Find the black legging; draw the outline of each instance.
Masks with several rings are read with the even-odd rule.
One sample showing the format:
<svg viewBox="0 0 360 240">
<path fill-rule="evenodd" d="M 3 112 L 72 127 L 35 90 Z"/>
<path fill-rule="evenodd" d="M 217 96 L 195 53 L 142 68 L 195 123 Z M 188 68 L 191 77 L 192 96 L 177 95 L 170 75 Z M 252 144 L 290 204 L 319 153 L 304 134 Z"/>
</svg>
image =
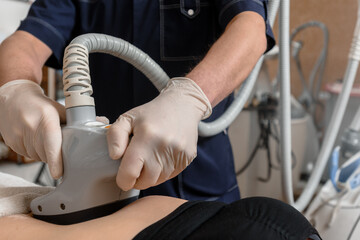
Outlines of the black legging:
<svg viewBox="0 0 360 240">
<path fill-rule="evenodd" d="M 230 204 L 226 204 L 219 202 L 212 202 L 196 201 L 188 202 L 182 205 L 166 217 L 145 229 L 134 238 L 135 240 L 150 239 L 154 239 L 158 240 L 165 239 L 172 239 L 176 240 L 185 239 L 219 239 L 223 240 L 228 239 L 265 240 L 269 239 L 274 240 L 282 239 L 293 240 L 305 240 L 309 238 L 317 240 L 321 239 L 316 231 L 302 214 L 289 205 L 277 200 L 263 197 L 252 197 L 243 199 Z"/>
</svg>

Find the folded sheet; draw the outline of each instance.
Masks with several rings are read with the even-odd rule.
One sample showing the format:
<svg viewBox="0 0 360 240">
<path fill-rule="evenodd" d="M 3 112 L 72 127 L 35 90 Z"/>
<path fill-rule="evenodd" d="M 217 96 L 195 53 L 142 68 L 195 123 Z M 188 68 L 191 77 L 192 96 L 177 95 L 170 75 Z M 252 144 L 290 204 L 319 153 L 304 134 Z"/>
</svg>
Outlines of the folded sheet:
<svg viewBox="0 0 360 240">
<path fill-rule="evenodd" d="M 4 173 L 0 172 L 0 217 L 16 214 L 26 213 L 30 213 L 30 202 L 35 198 L 46 194 L 55 188 L 53 187 L 48 187 L 40 186 L 25 180 L 19 177 Z"/>
</svg>

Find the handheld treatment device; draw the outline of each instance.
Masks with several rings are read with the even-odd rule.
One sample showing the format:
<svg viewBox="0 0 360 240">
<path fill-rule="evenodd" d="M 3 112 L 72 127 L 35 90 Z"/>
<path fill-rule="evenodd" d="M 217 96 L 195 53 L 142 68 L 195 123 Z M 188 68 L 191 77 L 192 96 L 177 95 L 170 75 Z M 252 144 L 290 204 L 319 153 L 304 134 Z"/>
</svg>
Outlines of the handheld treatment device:
<svg viewBox="0 0 360 240">
<path fill-rule="evenodd" d="M 63 141 L 62 146 L 62 152 L 64 168 L 64 173 L 62 181 L 53 192 L 33 200 L 30 207 L 35 218 L 57 224 L 72 224 L 89 220 L 113 213 L 129 203 L 137 199 L 139 191 L 135 189 L 125 192 L 118 188 L 116 182 L 116 176 L 121 160 L 117 161 L 110 159 L 107 148 L 106 133 L 108 126 L 96 121 L 95 105 L 92 96 L 92 90 L 88 62 L 88 54 L 94 52 L 107 53 L 126 61 L 131 64 L 146 76 L 159 91 L 165 87 L 169 79 L 166 73 L 146 54 L 139 49 L 124 40 L 103 34 L 84 34 L 74 39 L 65 50 L 63 66 L 63 77 L 67 125 L 62 128 Z M 251 92 L 260 69 L 263 58 L 261 57 L 251 74 L 244 82 L 241 88 L 237 93 L 232 104 L 222 116 L 213 122 L 208 123 L 200 122 L 199 127 L 199 135 L 205 137 L 217 134 L 227 128 L 240 112 Z M 272 23 L 275 18 L 277 7 L 270 6 Z"/>
<path fill-rule="evenodd" d="M 134 189 L 126 192 L 121 190 L 116 183 L 116 175 L 121 161 L 113 161 L 109 156 L 106 138 L 106 134 L 108 125 L 95 121 L 96 117 L 94 101 L 91 96 L 92 91 L 88 63 L 88 57 L 89 47 L 77 43 L 69 45 L 65 51 L 63 76 L 67 125 L 61 129 L 63 138 L 62 151 L 64 169 L 64 173 L 62 181 L 54 191 L 44 196 L 34 199 L 31 203 L 31 209 L 35 218 L 49 222 L 62 225 L 78 223 L 107 215 L 116 211 L 137 199 L 139 191 Z"/>
<path fill-rule="evenodd" d="M 64 167 L 64 175 L 62 181 L 54 191 L 44 196 L 34 199 L 31 203 L 31 209 L 35 218 L 58 224 L 73 224 L 111 214 L 129 203 L 137 199 L 138 191 L 134 189 L 126 192 L 120 190 L 116 184 L 116 176 L 121 160 L 117 161 L 110 159 L 107 148 L 106 133 L 108 126 L 96 121 L 95 105 L 92 96 L 92 90 L 88 62 L 88 53 L 97 52 L 110 54 L 131 64 L 146 76 L 159 91 L 165 87 L 169 79 L 166 73 L 146 54 L 139 49 L 124 40 L 103 34 L 84 34 L 74 39 L 65 50 L 63 66 L 63 77 L 67 125 L 62 128 L 63 141 L 62 146 L 62 152 Z M 199 135 L 205 137 L 220 133 L 230 125 L 242 109 L 251 92 L 254 85 L 264 57 L 261 57 L 248 78 L 244 81 L 233 102 L 221 117 L 212 122 L 199 122 Z M 269 7 L 271 25 L 273 25 L 280 0 L 275 0 Z"/>
<path fill-rule="evenodd" d="M 54 191 L 44 196 L 34 199 L 31 203 L 31 209 L 35 218 L 57 224 L 72 224 L 93 219 L 110 214 L 137 199 L 139 191 L 134 189 L 126 192 L 119 189 L 116 183 L 116 176 L 121 160 L 117 161 L 110 159 L 108 151 L 106 136 L 108 125 L 96 121 L 96 117 L 94 100 L 91 96 L 92 90 L 88 62 L 88 54 L 92 52 L 99 52 L 111 54 L 130 63 L 150 79 L 158 90 L 162 90 L 170 79 L 166 74 L 150 57 L 134 46 L 121 39 L 101 34 L 86 34 L 75 38 L 65 50 L 63 66 L 63 78 L 67 124 L 62 130 L 62 152 L 64 167 L 64 173 L 62 181 Z"/>
<path fill-rule="evenodd" d="M 165 87 L 170 79 L 157 63 L 139 49 L 124 40 L 106 35 L 100 34 L 84 34 L 74 39 L 65 50 L 63 68 L 63 77 L 67 125 L 62 128 L 63 139 L 62 150 L 64 169 L 64 175 L 62 181 L 54 191 L 44 196 L 34 199 L 31 203 L 31 207 L 34 217 L 45 221 L 60 224 L 71 224 L 88 220 L 111 214 L 131 202 L 137 199 L 138 191 L 134 189 L 126 192 L 120 190 L 116 184 L 116 176 L 121 160 L 117 161 L 110 159 L 107 148 L 106 134 L 107 126 L 95 120 L 96 116 L 94 100 L 91 96 L 92 90 L 88 62 L 88 53 L 99 52 L 110 54 L 128 62 L 149 78 L 149 79 L 159 91 Z M 262 56 L 249 76 L 243 83 L 240 90 L 236 94 L 233 102 L 222 116 L 212 122 L 199 122 L 199 135 L 204 137 L 215 135 L 221 132 L 231 124 L 242 109 L 250 95 L 260 70 L 263 59 Z M 273 25 L 280 0 L 275 0 L 270 3 L 269 14 L 271 25 Z"/>
</svg>

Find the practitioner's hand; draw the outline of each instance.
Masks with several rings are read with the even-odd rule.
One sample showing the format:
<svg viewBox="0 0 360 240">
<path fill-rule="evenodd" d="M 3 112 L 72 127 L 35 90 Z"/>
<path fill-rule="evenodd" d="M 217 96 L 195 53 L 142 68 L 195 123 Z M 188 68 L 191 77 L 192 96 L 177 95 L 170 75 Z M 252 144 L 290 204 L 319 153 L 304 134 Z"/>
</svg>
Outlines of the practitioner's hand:
<svg viewBox="0 0 360 240">
<path fill-rule="evenodd" d="M 133 109 L 120 116 L 117 120 L 110 128 L 107 135 L 110 155 L 111 159 L 117 159 L 122 158 L 117 177 L 117 183 L 120 188 L 126 191 L 132 188 L 143 189 L 157 185 L 177 175 L 189 165 L 196 156 L 197 152 L 198 127 L 199 121 L 211 115 L 211 106 L 207 98 L 200 88 L 196 83 L 187 78 L 173 78 L 164 90 L 163 89 L 158 97 L 148 103 Z"/>
<path fill-rule="evenodd" d="M 51 174 L 55 179 L 61 177 L 63 170 L 61 152 L 62 135 L 61 134 L 60 122 L 65 122 L 65 110 L 62 105 L 52 100 L 44 95 L 43 91 L 39 85 L 29 80 L 14 80 L 0 87 L 0 132 L 7 145 L 19 154 L 34 160 L 44 161 L 48 163 Z"/>
</svg>

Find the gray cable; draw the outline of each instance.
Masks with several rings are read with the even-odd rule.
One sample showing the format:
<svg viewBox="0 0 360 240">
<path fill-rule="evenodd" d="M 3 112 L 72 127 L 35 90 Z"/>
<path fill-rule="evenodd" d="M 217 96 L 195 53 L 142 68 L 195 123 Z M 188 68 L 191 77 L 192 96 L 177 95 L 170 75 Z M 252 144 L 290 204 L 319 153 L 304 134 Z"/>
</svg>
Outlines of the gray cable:
<svg viewBox="0 0 360 240">
<path fill-rule="evenodd" d="M 290 41 L 291 43 L 298 33 L 310 27 L 317 27 L 321 29 L 323 33 L 323 47 L 319 56 L 310 74 L 308 88 L 304 80 L 305 79 L 301 79 L 306 93 L 302 92 L 306 95 L 310 95 L 313 101 L 309 106 L 310 114 L 314 115 L 315 108 L 316 107 L 312 106 L 318 102 L 318 97 L 325 68 L 327 56 L 328 49 L 329 35 L 328 30 L 325 24 L 317 21 L 311 21 L 301 25 L 293 30 L 290 37 Z M 315 79 L 318 74 L 317 81 Z M 312 91 L 308 90 L 312 88 Z"/>
<path fill-rule="evenodd" d="M 289 20 L 290 8 L 290 4 L 289 0 L 282 0 L 280 4 L 280 10 L 279 19 L 280 27 L 279 25 L 280 33 L 280 81 L 280 107 L 281 115 L 280 113 L 281 132 L 281 136 L 280 140 L 281 144 L 281 157 L 282 163 L 281 165 L 282 169 L 281 174 L 282 178 L 282 182 L 283 194 L 286 200 L 289 204 L 293 205 L 294 201 L 292 183 L 292 170 L 291 166 L 292 160 L 291 151 L 292 147 L 291 142 L 291 116 L 290 71 L 290 48 L 289 31 L 290 25 Z"/>
<path fill-rule="evenodd" d="M 106 53 L 112 55 L 121 59 L 131 64 L 149 78 L 150 80 L 159 91 L 164 88 L 169 80 L 169 78 L 166 73 L 162 70 L 160 66 L 146 54 L 142 51 L 136 47 L 124 40 L 103 34 L 90 34 L 92 33 L 82 35 L 74 39 L 70 44 L 79 44 L 83 45 L 88 49 L 89 53 L 96 52 Z"/>
</svg>

